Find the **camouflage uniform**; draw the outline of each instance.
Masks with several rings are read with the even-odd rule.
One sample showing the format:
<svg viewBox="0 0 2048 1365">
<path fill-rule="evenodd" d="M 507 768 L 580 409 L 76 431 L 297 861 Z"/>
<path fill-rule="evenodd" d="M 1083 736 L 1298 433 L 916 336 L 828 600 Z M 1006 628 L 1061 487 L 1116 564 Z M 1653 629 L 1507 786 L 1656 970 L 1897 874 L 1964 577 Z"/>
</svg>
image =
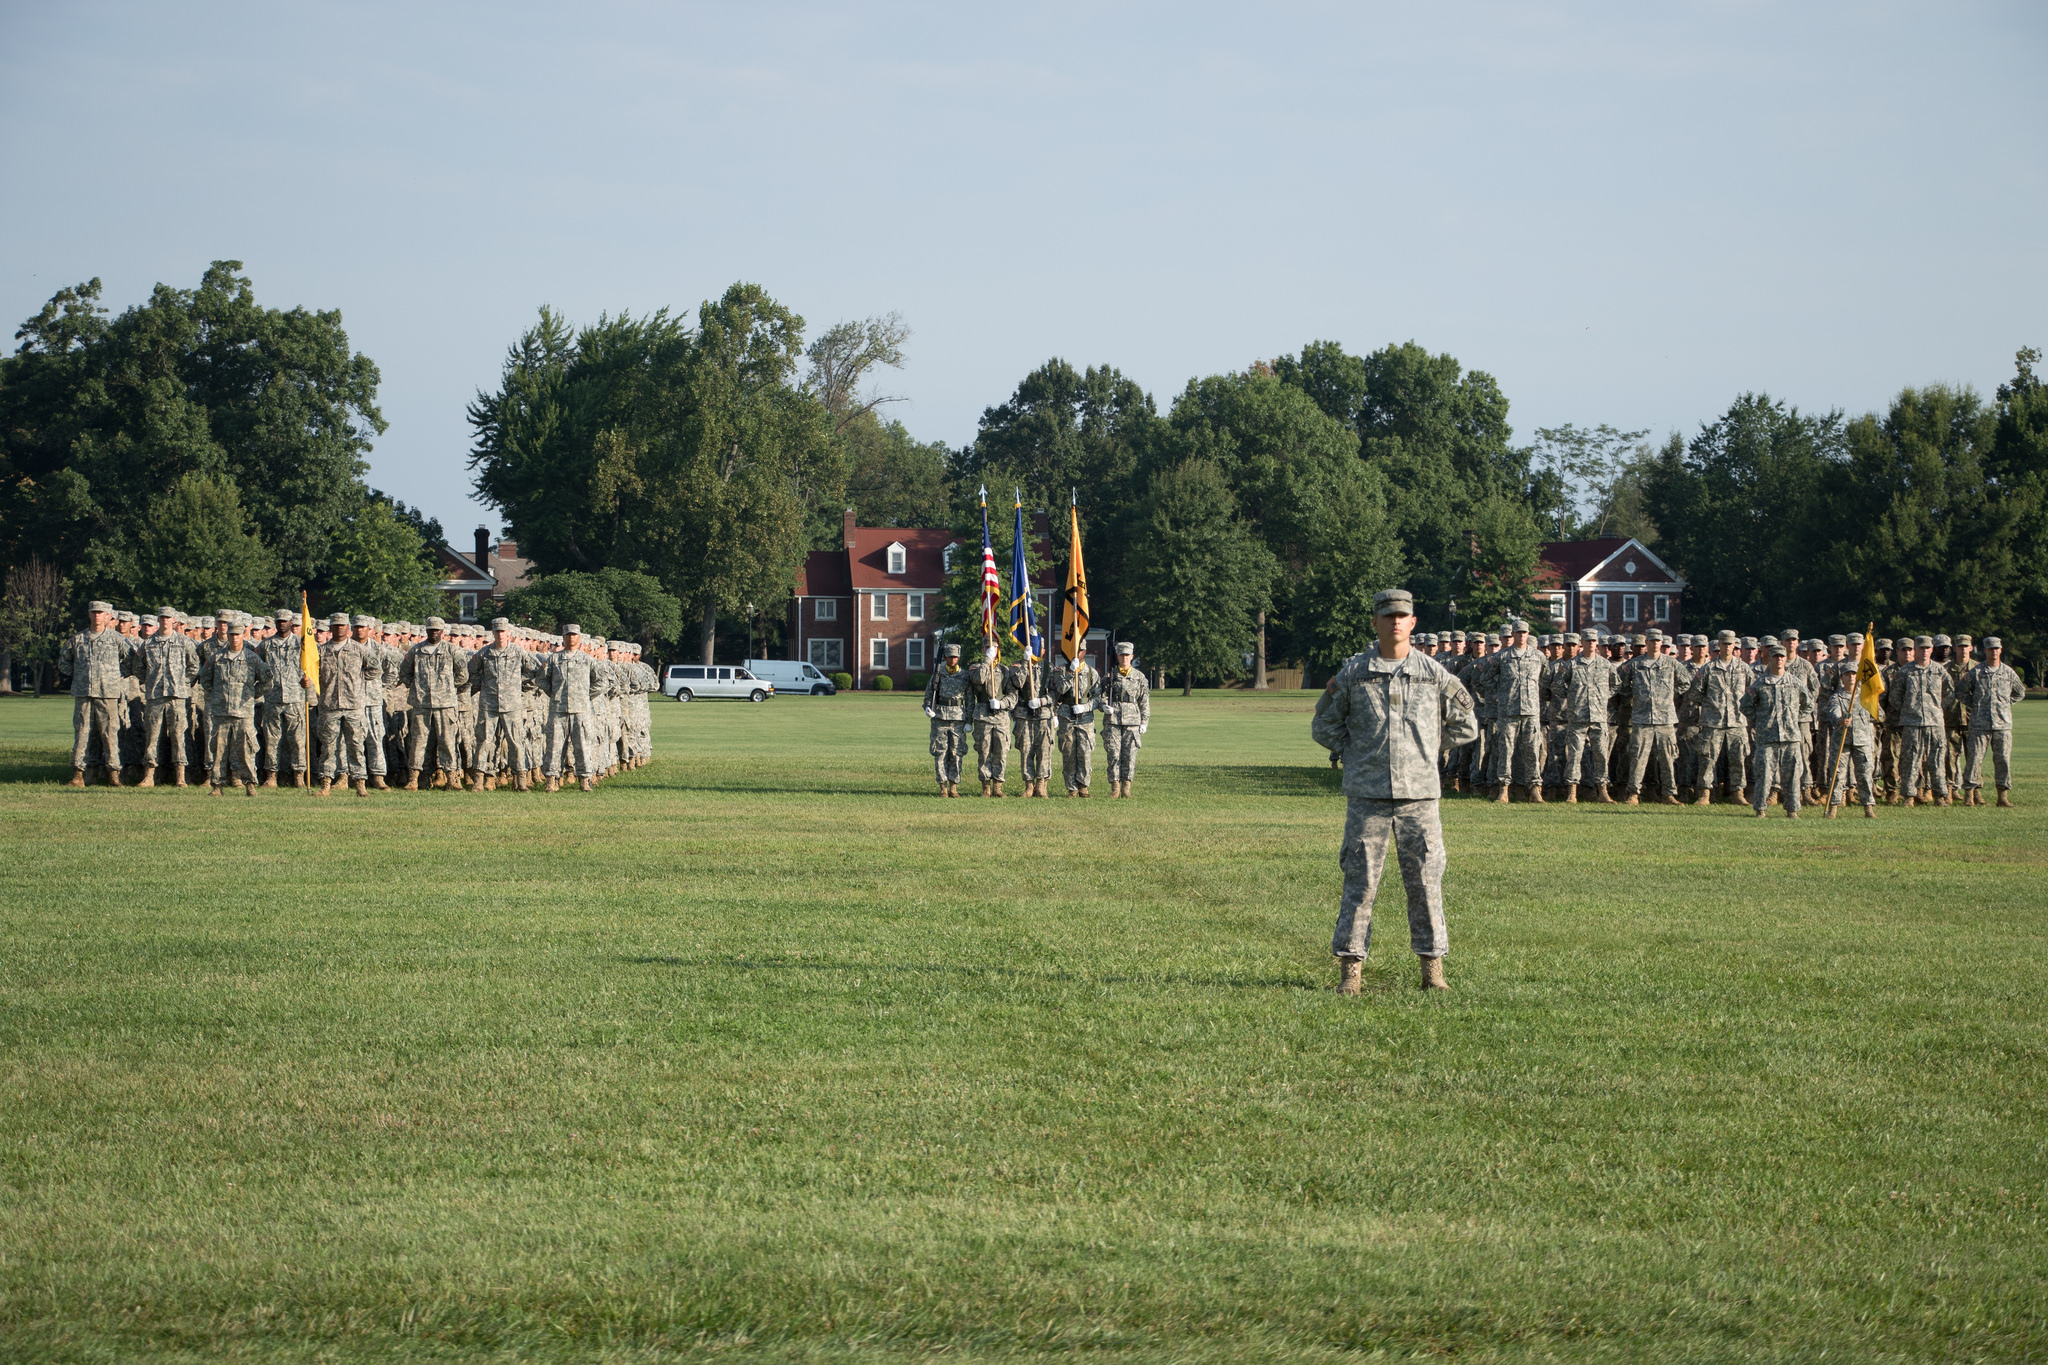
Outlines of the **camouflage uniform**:
<svg viewBox="0 0 2048 1365">
<path fill-rule="evenodd" d="M 1546 789 L 1561 789 L 1566 785 L 1565 760 L 1568 744 L 1569 673 L 1572 656 L 1568 651 L 1564 658 L 1547 661 L 1542 680 L 1542 713 L 1544 765 L 1542 783 Z M 1570 634 L 1562 639 L 1569 651 L 1577 649 L 1578 637 Z"/>
<path fill-rule="evenodd" d="M 1751 666 L 1734 657 L 1724 660 L 1711 658 L 1696 671 L 1686 691 L 1700 719 L 1694 764 L 1696 804 L 1710 802 L 1714 788 L 1721 783 L 1721 765 L 1725 762 L 1725 791 L 1731 802 L 1746 795 L 1749 787 L 1751 738 L 1749 720 L 1742 708 L 1742 699 L 1756 679 Z"/>
<path fill-rule="evenodd" d="M 1577 785 L 1591 785 L 1605 792 L 1607 784 L 1610 705 L 1621 687 L 1617 665 L 1596 651 L 1590 657 L 1577 657 L 1561 662 L 1562 671 L 1555 687 L 1563 695 L 1567 728 L 1564 775 L 1573 800 Z"/>
<path fill-rule="evenodd" d="M 308 727 L 308 689 L 303 685 L 300 652 L 303 637 L 289 632 L 290 618 L 280 618 L 286 628 L 261 643 L 260 650 L 270 671 L 270 683 L 263 699 L 262 729 L 264 744 L 261 765 L 267 778 L 277 773 L 301 773 L 307 770 L 310 753 L 310 733 Z"/>
<path fill-rule="evenodd" d="M 321 740 L 318 775 L 323 784 L 339 779 L 353 782 L 366 780 L 364 699 L 381 675 L 381 664 L 369 655 L 361 642 L 338 636 L 347 619 L 343 617 L 335 623 L 337 636 L 318 648 L 320 661 L 318 725 Z"/>
<path fill-rule="evenodd" d="M 1685 679 L 1676 696 L 1676 739 L 1675 780 L 1681 800 L 1690 792 L 1696 798 L 1701 790 L 1712 788 L 1711 775 L 1703 782 L 1699 775 L 1699 736 L 1702 728 L 1700 707 L 1690 688 L 1691 678 L 1704 664 L 1696 665 L 1685 656 L 1696 637 L 1704 643 L 1704 637 L 1679 635 L 1679 663 Z"/>
<path fill-rule="evenodd" d="M 96 763 L 111 770 L 119 766 L 119 729 L 136 642 L 118 632 L 110 623 L 104 630 L 80 632 L 65 642 L 58 656 L 56 670 L 60 682 L 68 680 L 74 704 L 74 742 L 72 765 L 77 773 Z M 111 613 L 105 603 L 95 602 L 91 609 Z"/>
<path fill-rule="evenodd" d="M 1953 684 L 1943 666 L 1930 662 L 1902 666 L 1894 677 L 1899 690 L 1898 712 L 1903 734 L 1901 757 L 1901 792 L 1906 800 L 1916 799 L 1922 781 L 1930 785 L 1937 799 L 1947 799 L 1949 792 L 1944 766 L 1946 746 L 1943 724 L 1953 692 Z"/>
<path fill-rule="evenodd" d="M 1126 673 L 1121 664 L 1107 676 L 1100 693 L 1104 722 L 1102 740 L 1108 776 L 1113 784 L 1127 784 L 1134 779 L 1137 752 L 1142 745 L 1142 736 L 1149 725 L 1149 684 L 1143 672 L 1131 665 Z"/>
<path fill-rule="evenodd" d="M 1955 636 L 1949 657 L 1943 665 L 1951 680 L 1953 699 L 1945 716 L 1946 740 L 1945 772 L 1950 789 L 1954 791 L 1963 789 L 1962 776 L 1966 760 L 1965 739 L 1970 720 L 1970 709 L 1963 685 L 1973 666 L 1964 660 L 1963 652 L 1972 642 L 1972 637 L 1966 633 Z"/>
<path fill-rule="evenodd" d="M 1824 731 L 1828 736 L 1828 757 L 1829 799 L 1832 804 L 1846 804 L 1852 770 L 1866 810 L 1873 808 L 1876 800 L 1876 730 L 1871 716 L 1858 701 L 1860 688 L 1855 660 L 1832 661 L 1822 675 L 1826 685 L 1822 715 Z"/>
<path fill-rule="evenodd" d="M 922 704 L 930 720 L 929 750 L 934 762 L 935 779 L 943 793 L 950 793 L 958 785 L 967 739 L 968 717 L 971 701 L 967 674 L 957 669 L 957 646 L 948 646 L 946 656 L 927 682 Z M 952 669 L 946 667 L 949 662 L 956 666 Z"/>
<path fill-rule="evenodd" d="M 1319 697 L 1312 724 L 1314 742 L 1342 755 L 1347 812 L 1339 860 L 1344 880 L 1331 950 L 1339 959 L 1362 960 L 1369 952 L 1373 907 L 1384 870 L 1388 843 L 1393 843 L 1406 892 L 1412 951 L 1423 958 L 1440 958 L 1449 950 L 1441 889 L 1446 860 L 1439 813 L 1438 755 L 1442 747 L 1472 742 L 1479 732 L 1469 692 L 1446 668 L 1416 650 L 1400 661 L 1381 658 L 1376 647 L 1347 660 Z"/>
<path fill-rule="evenodd" d="M 1895 801 L 1902 795 L 1899 784 L 1900 759 L 1905 739 L 1898 709 L 1900 695 L 1897 684 L 1898 671 L 1903 665 L 1899 653 L 1910 653 L 1911 639 L 1904 639 L 1893 651 L 1893 661 L 1881 667 L 1880 674 L 1884 682 L 1884 689 L 1880 699 L 1880 777 L 1889 799 Z"/>
<path fill-rule="evenodd" d="M 997 663 L 984 660 L 969 666 L 965 672 L 973 702 L 972 716 L 979 779 L 985 786 L 1006 782 L 1012 736 L 1010 720 L 1020 680 L 1011 670 Z"/>
<path fill-rule="evenodd" d="M 140 749 L 145 781 L 153 783 L 153 771 L 160 757 L 167 756 L 165 765 L 173 771 L 175 784 L 183 785 L 188 758 L 186 747 L 187 707 L 191 688 L 196 682 L 200 668 L 198 645 L 174 628 L 161 630 L 144 645 L 142 652 L 143 687 L 145 710 Z"/>
<path fill-rule="evenodd" d="M 408 788 L 412 787 L 425 768 L 429 743 L 433 746 L 436 768 L 450 775 L 450 784 L 459 785 L 458 731 L 460 694 L 469 677 L 464 655 L 444 633 L 442 639 L 419 642 L 405 655 L 399 677 L 411 688 L 410 704 L 415 718 L 407 749 Z M 429 630 L 446 632 L 435 617 L 429 621 Z"/>
<path fill-rule="evenodd" d="M 1651 651 L 1631 660 L 1621 672 L 1630 702 L 1631 745 L 1626 796 L 1637 799 L 1646 775 L 1653 775 L 1668 801 L 1676 802 L 1676 700 L 1679 689 L 1689 682 L 1689 670 L 1674 658 L 1657 651 L 1661 636 L 1650 636 Z"/>
<path fill-rule="evenodd" d="M 1019 696 L 1014 723 L 1015 744 L 1021 760 L 1028 794 L 1049 779 L 1052 739 L 1055 728 L 1053 683 L 1048 661 L 1016 665 L 1012 670 L 1016 677 Z"/>
<path fill-rule="evenodd" d="M 1772 789 L 1781 792 L 1788 815 L 1796 815 L 1802 799 L 1801 760 L 1797 751 L 1810 727 L 1811 707 L 1804 684 L 1788 672 L 1776 675 L 1767 673 L 1755 680 L 1745 694 L 1740 709 L 1754 723 L 1756 763 L 1750 802 L 1757 815 L 1762 815 Z"/>
<path fill-rule="evenodd" d="M 499 645 L 495 641 L 476 652 L 469 661 L 467 687 L 476 698 L 478 732 L 474 741 L 474 759 L 480 771 L 492 776 L 504 773 L 523 775 L 530 766 L 526 752 L 526 728 L 524 722 L 527 682 L 545 671 L 539 657 L 514 644 Z"/>
<path fill-rule="evenodd" d="M 1993 757 L 1995 786 L 2002 794 L 2011 790 L 2012 706 L 2025 698 L 2025 685 L 2016 671 L 2002 662 L 1994 665 L 1986 661 L 1972 668 L 1965 681 L 1968 697 L 1970 727 L 1967 736 L 1967 757 L 1963 780 L 1967 790 L 1981 790 L 1982 765 L 1987 748 Z M 1995 636 L 1985 641 L 1987 653 L 2001 644 Z"/>
<path fill-rule="evenodd" d="M 1481 674 L 1492 712 L 1487 782 L 1502 791 L 1510 784 L 1529 788 L 1541 777 L 1540 727 L 1542 677 L 1547 662 L 1532 644 L 1500 650 L 1486 658 Z"/>
<path fill-rule="evenodd" d="M 1085 655 L 1080 655 L 1071 666 L 1056 673 L 1054 680 L 1058 702 L 1059 744 L 1064 785 L 1069 795 L 1086 794 L 1091 786 L 1092 762 L 1096 741 L 1094 719 L 1102 687 L 1102 675 L 1088 663 Z"/>
<path fill-rule="evenodd" d="M 596 676 L 596 660 L 579 649 L 567 647 L 566 640 L 580 640 L 580 632 L 565 631 L 565 648 L 548 657 L 547 683 L 550 694 L 550 730 L 545 769 L 552 790 L 564 774 L 564 762 L 573 758 L 575 775 L 586 785 L 593 778 L 597 756 L 592 712 L 593 688 L 601 685 Z"/>
<path fill-rule="evenodd" d="M 202 668 L 198 680 L 206 692 L 211 731 L 210 776 L 215 789 L 224 788 L 239 771 L 241 781 L 252 790 L 257 781 L 255 715 L 257 702 L 271 683 L 271 668 L 256 649 L 245 644 L 239 650 L 230 645 L 214 651 Z"/>
</svg>

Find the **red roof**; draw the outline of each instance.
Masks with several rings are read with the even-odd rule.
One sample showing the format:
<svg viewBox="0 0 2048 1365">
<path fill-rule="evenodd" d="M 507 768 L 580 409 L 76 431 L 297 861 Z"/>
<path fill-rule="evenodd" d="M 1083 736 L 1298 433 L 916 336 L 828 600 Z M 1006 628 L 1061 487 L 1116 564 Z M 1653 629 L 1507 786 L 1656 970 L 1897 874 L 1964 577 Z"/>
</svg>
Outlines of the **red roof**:
<svg viewBox="0 0 2048 1365">
<path fill-rule="evenodd" d="M 1540 559 L 1557 571 L 1561 582 L 1573 582 L 1583 578 L 1628 542 L 1628 537 L 1606 537 L 1594 540 L 1545 542 L 1541 547 Z"/>
<path fill-rule="evenodd" d="M 847 570 L 847 557 L 843 551 L 835 550 L 810 551 L 798 572 L 795 588 L 796 596 L 851 597 L 851 588 Z"/>
<path fill-rule="evenodd" d="M 942 590 L 945 578 L 943 551 L 958 538 L 949 530 L 941 528 L 884 528 L 852 527 L 847 538 L 849 550 L 844 559 L 850 562 L 851 587 L 856 590 Z M 897 542 L 905 547 L 905 573 L 888 574 L 888 548 Z"/>
</svg>

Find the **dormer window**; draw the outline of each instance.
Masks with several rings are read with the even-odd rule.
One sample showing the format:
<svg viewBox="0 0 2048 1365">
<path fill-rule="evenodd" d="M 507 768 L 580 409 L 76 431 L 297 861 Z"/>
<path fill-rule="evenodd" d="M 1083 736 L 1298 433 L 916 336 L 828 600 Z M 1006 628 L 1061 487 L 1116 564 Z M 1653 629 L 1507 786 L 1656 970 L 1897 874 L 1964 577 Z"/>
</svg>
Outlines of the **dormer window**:
<svg viewBox="0 0 2048 1365">
<path fill-rule="evenodd" d="M 887 572 L 892 575 L 900 575 L 906 572 L 907 551 L 902 543 L 892 543 L 887 550 Z"/>
</svg>

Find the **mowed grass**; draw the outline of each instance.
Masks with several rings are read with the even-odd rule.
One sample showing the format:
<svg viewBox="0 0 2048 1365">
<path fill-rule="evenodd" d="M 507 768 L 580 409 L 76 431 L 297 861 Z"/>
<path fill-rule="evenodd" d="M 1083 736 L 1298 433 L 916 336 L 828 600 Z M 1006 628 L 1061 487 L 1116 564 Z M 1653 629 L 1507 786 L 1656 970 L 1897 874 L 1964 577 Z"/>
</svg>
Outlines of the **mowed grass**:
<svg viewBox="0 0 2048 1365">
<path fill-rule="evenodd" d="M 1090 1355 L 1117 1360 L 1323 1359 L 1372 1352 L 1469 1360 L 2020 1360 L 2047 1354 L 2048 708 L 2021 707 L 2019 810 L 1884 810 L 1880 821 L 1751 820 L 1739 809 L 1446 806 L 1451 994 L 1422 997 L 1395 886 L 1359 1000 L 1328 991 L 1342 797 L 1307 729 L 1310 696 L 1161 695 L 1132 802 L 936 800 L 915 699 L 877 696 L 655 706 L 658 761 L 591 794 L 237 795 L 64 789 L 68 702 L 0 702 L 0 1355 L 9 1360 L 598 1360 Z"/>
</svg>

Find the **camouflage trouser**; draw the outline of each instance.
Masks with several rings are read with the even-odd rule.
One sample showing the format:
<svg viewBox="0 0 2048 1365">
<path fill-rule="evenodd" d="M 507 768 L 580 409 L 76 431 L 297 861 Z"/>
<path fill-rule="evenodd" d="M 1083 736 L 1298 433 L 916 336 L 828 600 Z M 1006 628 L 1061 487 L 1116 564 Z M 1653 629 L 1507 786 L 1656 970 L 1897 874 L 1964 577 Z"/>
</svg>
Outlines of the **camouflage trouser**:
<svg viewBox="0 0 2048 1365">
<path fill-rule="evenodd" d="M 1900 795 L 1909 800 L 1917 796 L 1923 782 L 1939 797 L 1947 797 L 1949 790 L 1944 770 L 1945 742 L 1941 727 L 1901 726 L 1903 737 L 1900 767 Z"/>
<path fill-rule="evenodd" d="M 1773 790 L 1781 792 L 1787 813 L 1796 813 L 1800 806 L 1802 797 L 1801 771 L 1803 764 L 1798 741 L 1758 744 L 1755 754 L 1755 778 L 1751 795 L 1751 804 L 1758 812 L 1764 809 Z"/>
<path fill-rule="evenodd" d="M 1011 739 L 1010 721 L 1006 714 L 992 719 L 974 721 L 975 744 L 978 760 L 978 775 L 982 782 L 1006 782 Z"/>
<path fill-rule="evenodd" d="M 445 771 L 458 771 L 460 766 L 457 749 L 459 738 L 459 717 L 456 708 L 417 709 L 413 713 L 414 725 L 409 737 L 406 766 L 410 772 L 425 772 L 428 747 L 431 743 L 436 768 Z"/>
<path fill-rule="evenodd" d="M 366 777 L 364 748 L 366 740 L 361 712 L 321 707 L 319 719 L 320 750 L 318 758 L 318 778 L 324 782 L 338 779 L 361 780 Z"/>
<path fill-rule="evenodd" d="M 1369 951 L 1374 903 L 1384 870 L 1388 845 L 1393 842 L 1406 894 L 1412 950 L 1420 956 L 1437 957 L 1447 953 L 1448 945 L 1441 889 L 1446 860 L 1437 799 L 1382 800 L 1353 796 L 1347 798 L 1347 813 L 1339 860 L 1344 879 L 1331 951 L 1339 958 L 1364 958 Z"/>
<path fill-rule="evenodd" d="M 497 713 L 481 715 L 478 722 L 474 748 L 477 770 L 490 775 L 525 772 L 529 767 L 525 753 L 525 729 L 522 716 Z"/>
<path fill-rule="evenodd" d="M 74 745 L 72 763 L 73 769 L 83 769 L 91 765 L 119 766 L 119 727 L 124 698 L 87 698 L 74 699 Z"/>
<path fill-rule="evenodd" d="M 1109 779 L 1113 782 L 1128 782 L 1134 780 L 1136 757 L 1143 741 L 1136 726 L 1106 725 L 1102 734 L 1104 754 Z"/>
<path fill-rule="evenodd" d="M 930 721 L 930 740 L 929 751 L 934 761 L 935 781 L 941 785 L 958 784 L 967 740 L 967 722 L 936 719 Z"/>
<path fill-rule="evenodd" d="M 1632 727 L 1629 762 L 1629 780 L 1626 786 L 1626 794 L 1633 795 L 1639 794 L 1645 777 L 1654 764 L 1654 778 L 1663 791 L 1675 796 L 1676 727 L 1672 725 L 1639 725 Z"/>
<path fill-rule="evenodd" d="M 1053 723 L 1050 711 L 1037 715 L 1019 714 L 1016 720 L 1016 747 L 1022 760 L 1024 781 L 1030 783 L 1046 780 L 1050 775 L 1050 758 Z"/>
<path fill-rule="evenodd" d="M 1574 722 L 1568 728 L 1565 750 L 1564 768 L 1569 785 L 1605 786 L 1607 781 L 1609 730 L 1605 725 L 1586 722 Z"/>
<path fill-rule="evenodd" d="M 145 767 L 156 767 L 161 756 L 166 767 L 180 769 L 186 766 L 186 701 L 181 697 L 152 700 L 146 704 L 142 741 L 142 762 Z"/>
<path fill-rule="evenodd" d="M 307 710 L 303 700 L 288 700 L 266 706 L 262 727 L 265 747 L 262 765 L 269 772 L 302 772 L 307 767 Z"/>
<path fill-rule="evenodd" d="M 1963 728 L 1951 727 L 1947 730 L 1945 771 L 1947 782 L 1952 790 L 1962 787 L 1962 776 L 1966 761 Z"/>
<path fill-rule="evenodd" d="M 1746 793 L 1749 780 L 1749 733 L 1746 727 L 1707 727 L 1700 730 L 1696 743 L 1695 771 L 1696 787 L 1710 792 L 1722 783 L 1721 764 L 1725 758 L 1725 789 L 1730 797 Z"/>
<path fill-rule="evenodd" d="M 1059 745 L 1065 790 L 1071 792 L 1091 786 L 1092 764 L 1097 737 L 1090 717 L 1085 717 L 1064 722 L 1059 730 Z"/>
<path fill-rule="evenodd" d="M 549 728 L 549 741 L 545 769 L 546 774 L 551 780 L 563 776 L 565 760 L 573 758 L 574 773 L 580 780 L 594 776 L 594 731 L 591 715 L 570 713 L 552 717 Z"/>
<path fill-rule="evenodd" d="M 1542 764 L 1539 723 L 1534 716 L 1498 718 L 1493 724 L 1490 759 L 1486 780 L 1490 786 L 1509 784 L 1528 786 L 1541 775 Z"/>
<path fill-rule="evenodd" d="M 2012 730 L 1973 730 L 1968 732 L 1966 742 L 1967 757 L 1961 784 L 1967 789 L 1981 789 L 1983 760 L 1988 747 L 1993 759 L 1995 786 L 2000 790 L 2011 790 Z"/>
<path fill-rule="evenodd" d="M 1488 771 L 1487 764 L 1490 750 L 1488 735 L 1493 723 L 1490 718 L 1480 722 L 1478 737 L 1460 750 L 1462 757 L 1459 773 L 1472 788 L 1486 785 Z"/>
<path fill-rule="evenodd" d="M 1880 777 L 1887 792 L 1895 795 L 1899 793 L 1898 780 L 1902 738 L 1900 727 L 1885 724 L 1879 731 Z"/>
<path fill-rule="evenodd" d="M 387 733 L 384 701 L 379 697 L 366 704 L 363 712 L 364 760 L 366 771 L 369 775 L 384 776 L 388 771 L 386 748 Z"/>
<path fill-rule="evenodd" d="M 1688 725 L 1679 727 L 1676 734 L 1675 778 L 1678 790 L 1693 789 L 1711 786 L 1711 776 L 1704 783 L 1699 777 L 1698 738 L 1701 728 L 1697 726 Z"/>
<path fill-rule="evenodd" d="M 1556 788 L 1565 785 L 1565 761 L 1568 739 L 1566 726 L 1562 724 L 1545 726 L 1543 738 L 1544 761 L 1542 781 L 1545 788 Z"/>
<path fill-rule="evenodd" d="M 1845 750 L 1839 728 L 1830 737 L 1830 765 L 1828 771 L 1832 785 L 1831 796 L 1833 803 L 1847 805 L 1852 769 L 1856 788 L 1861 792 L 1863 806 L 1875 805 L 1876 798 L 1874 744 L 1870 741 L 1849 740 Z"/>
<path fill-rule="evenodd" d="M 258 780 L 256 765 L 256 730 L 254 716 L 240 717 L 213 717 L 210 750 L 210 780 L 215 787 L 224 787 L 236 779 L 251 785 Z"/>
</svg>

